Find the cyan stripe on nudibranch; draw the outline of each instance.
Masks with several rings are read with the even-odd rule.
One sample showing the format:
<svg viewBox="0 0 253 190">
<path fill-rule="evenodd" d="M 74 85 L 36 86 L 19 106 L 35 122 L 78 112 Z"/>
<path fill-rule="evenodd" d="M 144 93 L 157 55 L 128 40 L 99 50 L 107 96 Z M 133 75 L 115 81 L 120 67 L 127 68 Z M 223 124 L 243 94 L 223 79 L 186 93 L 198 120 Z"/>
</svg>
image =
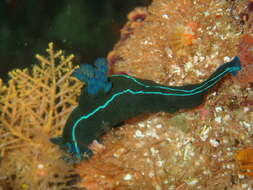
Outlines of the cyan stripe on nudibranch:
<svg viewBox="0 0 253 190">
<path fill-rule="evenodd" d="M 88 146 L 92 141 L 101 136 L 105 127 L 112 127 L 126 119 L 142 113 L 163 111 L 168 112 L 174 112 L 182 108 L 192 108 L 202 103 L 203 97 L 209 89 L 221 80 L 228 73 L 232 73 L 234 76 L 241 68 L 240 61 L 237 55 L 233 60 L 220 66 L 207 80 L 201 83 L 176 87 L 167 86 L 158 84 L 152 81 L 139 79 L 128 75 L 114 75 L 107 77 L 107 64 L 105 59 L 100 59 L 95 63 L 96 67 L 88 66 L 82 66 L 73 73 L 79 79 L 88 85 L 83 90 L 79 100 L 79 106 L 73 111 L 68 119 L 63 132 L 63 136 L 51 140 L 62 147 L 67 147 L 68 151 L 81 159 L 84 152 L 91 154 Z"/>
</svg>

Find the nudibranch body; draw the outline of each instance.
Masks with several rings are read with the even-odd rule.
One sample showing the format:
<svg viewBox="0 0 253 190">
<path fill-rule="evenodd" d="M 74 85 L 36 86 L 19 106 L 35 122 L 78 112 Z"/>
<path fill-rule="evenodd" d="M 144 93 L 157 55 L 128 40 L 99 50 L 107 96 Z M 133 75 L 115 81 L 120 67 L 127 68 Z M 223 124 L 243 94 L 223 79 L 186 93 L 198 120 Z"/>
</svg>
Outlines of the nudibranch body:
<svg viewBox="0 0 253 190">
<path fill-rule="evenodd" d="M 92 156 L 92 152 L 88 146 L 94 140 L 98 140 L 103 133 L 120 123 L 128 119 L 140 114 L 162 112 L 168 112 L 172 113 L 183 108 L 192 108 L 199 105 L 203 102 L 203 98 L 210 88 L 220 81 L 223 77 L 229 73 L 235 74 L 241 69 L 239 57 L 235 57 L 232 61 L 223 64 L 205 81 L 201 83 L 182 86 L 169 86 L 158 84 L 152 81 L 140 79 L 127 75 L 112 75 L 107 77 L 107 63 L 105 59 L 98 59 L 95 63 L 95 67 L 88 65 L 83 65 L 74 72 L 74 76 L 86 83 L 79 98 L 79 105 L 73 111 L 69 117 L 64 128 L 62 136 L 51 139 L 53 143 L 57 144 L 62 148 L 67 148 L 68 152 L 82 159 L 84 153 Z"/>
</svg>

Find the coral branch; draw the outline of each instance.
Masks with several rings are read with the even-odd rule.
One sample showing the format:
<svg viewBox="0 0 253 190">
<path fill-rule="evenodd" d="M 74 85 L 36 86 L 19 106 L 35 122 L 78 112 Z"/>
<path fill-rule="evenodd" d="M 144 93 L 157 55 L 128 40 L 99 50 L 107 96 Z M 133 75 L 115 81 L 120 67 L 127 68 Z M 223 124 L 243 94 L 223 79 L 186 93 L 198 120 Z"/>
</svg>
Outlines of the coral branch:
<svg viewBox="0 0 253 190">
<path fill-rule="evenodd" d="M 61 158 L 61 153 L 56 147 L 49 142 L 50 135 L 54 136 L 59 135 L 67 117 L 76 104 L 76 100 L 77 96 L 80 92 L 82 85 L 78 80 L 71 76 L 74 69 L 72 62 L 74 55 L 64 56 L 62 50 L 54 51 L 53 43 L 49 43 L 47 51 L 50 56 L 36 55 L 36 57 L 40 63 L 35 65 L 30 69 L 17 69 L 9 73 L 10 79 L 6 86 L 0 79 L 0 152 L 2 157 L 0 175 L 6 176 L 6 183 L 8 180 L 11 187 L 7 189 L 20 189 L 24 186 L 30 189 L 54 189 L 51 184 L 55 184 L 58 188 L 66 186 L 66 182 L 65 176 L 73 173 L 70 166 L 66 166 Z M 63 181 L 61 186 L 57 183 Z M 11 176 L 15 176 L 14 182 Z M 57 174 L 58 178 L 53 177 Z"/>
</svg>

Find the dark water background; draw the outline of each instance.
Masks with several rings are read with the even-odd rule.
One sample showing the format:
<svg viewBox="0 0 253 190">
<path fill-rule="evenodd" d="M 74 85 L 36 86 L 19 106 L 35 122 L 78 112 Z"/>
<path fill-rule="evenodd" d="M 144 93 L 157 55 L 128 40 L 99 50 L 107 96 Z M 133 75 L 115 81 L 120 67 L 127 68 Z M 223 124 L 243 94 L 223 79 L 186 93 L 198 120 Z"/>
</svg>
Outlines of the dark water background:
<svg viewBox="0 0 253 190">
<path fill-rule="evenodd" d="M 77 64 L 93 62 L 94 58 L 106 56 L 113 46 L 119 39 L 119 33 L 121 28 L 127 20 L 127 14 L 137 6 L 148 6 L 152 0 L 0 0 L 0 78 L 7 80 L 7 72 L 15 68 L 23 68 L 29 65 L 36 63 L 35 53 L 45 54 L 48 42 L 54 41 L 56 47 L 64 50 L 68 53 L 74 53 L 76 56 L 75 61 Z"/>
</svg>

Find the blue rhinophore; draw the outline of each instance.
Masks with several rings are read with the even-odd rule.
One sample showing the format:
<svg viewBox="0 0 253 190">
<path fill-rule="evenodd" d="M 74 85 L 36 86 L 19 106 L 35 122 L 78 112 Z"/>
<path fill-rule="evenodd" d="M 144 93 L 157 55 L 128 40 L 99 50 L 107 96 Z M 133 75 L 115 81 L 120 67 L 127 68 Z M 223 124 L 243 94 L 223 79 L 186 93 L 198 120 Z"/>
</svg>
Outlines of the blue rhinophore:
<svg viewBox="0 0 253 190">
<path fill-rule="evenodd" d="M 107 93 L 108 92 L 109 92 L 112 86 L 111 82 L 108 81 L 108 77 L 107 75 L 109 68 L 108 70 L 108 65 L 106 59 L 104 58 L 98 58 L 95 62 L 95 66 L 90 65 L 88 64 L 84 64 L 80 65 L 80 68 L 76 69 L 73 74 L 73 75 L 81 81 L 86 83 L 87 90 L 88 94 L 92 95 L 96 95 L 102 90 Z"/>
</svg>

